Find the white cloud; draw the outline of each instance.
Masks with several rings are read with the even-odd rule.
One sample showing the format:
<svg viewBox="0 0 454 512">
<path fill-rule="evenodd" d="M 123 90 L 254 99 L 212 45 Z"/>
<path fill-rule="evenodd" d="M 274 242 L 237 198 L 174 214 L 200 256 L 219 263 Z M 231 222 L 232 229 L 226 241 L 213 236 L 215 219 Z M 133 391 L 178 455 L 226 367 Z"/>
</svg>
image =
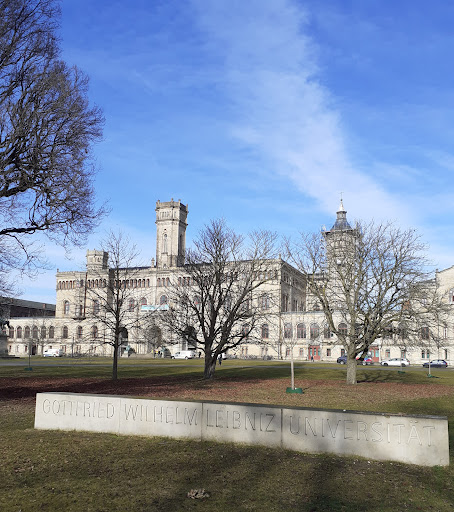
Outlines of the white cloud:
<svg viewBox="0 0 454 512">
<path fill-rule="evenodd" d="M 211 51 L 218 53 L 224 63 L 225 85 L 235 110 L 235 121 L 230 133 L 242 143 L 255 147 L 261 155 L 266 155 L 275 172 L 287 177 L 305 194 L 315 199 L 323 211 L 332 212 L 342 190 L 347 207 L 355 216 L 381 218 L 385 217 L 396 218 L 410 217 L 406 207 L 365 171 L 355 167 L 348 154 L 345 130 L 333 96 L 323 85 L 318 75 L 316 45 L 307 35 L 307 14 L 297 3 L 286 0 L 276 0 L 265 2 L 199 2 L 201 25 L 208 35 Z"/>
</svg>

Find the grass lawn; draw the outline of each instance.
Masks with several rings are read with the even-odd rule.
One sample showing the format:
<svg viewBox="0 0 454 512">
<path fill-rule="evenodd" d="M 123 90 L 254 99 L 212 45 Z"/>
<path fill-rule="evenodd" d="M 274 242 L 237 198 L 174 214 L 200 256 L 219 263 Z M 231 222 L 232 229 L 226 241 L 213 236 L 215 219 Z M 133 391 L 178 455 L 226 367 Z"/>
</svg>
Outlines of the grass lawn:
<svg viewBox="0 0 454 512">
<path fill-rule="evenodd" d="M 29 360 L 20 366 L 0 366 L 0 441 L 2 449 L 0 463 L 0 512 L 67 511 L 236 511 L 427 511 L 452 511 L 454 507 L 454 460 L 451 452 L 451 466 L 430 468 L 350 457 L 305 454 L 289 451 L 239 445 L 78 432 L 38 431 L 33 428 L 35 394 L 40 391 L 69 391 L 85 393 L 123 394 L 156 398 L 229 401 L 398 413 L 448 415 L 451 451 L 454 444 L 454 372 L 450 370 L 433 370 L 434 378 L 427 378 L 427 371 L 411 368 L 402 373 L 394 369 L 358 368 L 358 386 L 348 386 L 344 383 L 346 370 L 333 365 L 296 363 L 296 385 L 305 391 L 302 395 L 284 393 L 290 381 L 288 363 L 228 360 L 218 367 L 214 382 L 202 381 L 202 361 L 138 360 L 120 360 L 119 381 L 110 381 L 111 370 L 104 358 L 95 361 L 55 359 L 41 366 L 38 358 L 32 361 L 33 371 L 25 371 Z M 187 497 L 188 492 L 202 490 L 210 496 L 193 499 Z"/>
</svg>

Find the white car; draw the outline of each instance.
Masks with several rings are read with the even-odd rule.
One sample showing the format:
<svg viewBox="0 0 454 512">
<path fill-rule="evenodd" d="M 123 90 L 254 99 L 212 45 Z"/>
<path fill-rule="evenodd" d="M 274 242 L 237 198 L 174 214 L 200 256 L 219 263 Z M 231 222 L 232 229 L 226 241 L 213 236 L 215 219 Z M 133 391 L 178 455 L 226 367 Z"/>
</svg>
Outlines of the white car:
<svg viewBox="0 0 454 512">
<path fill-rule="evenodd" d="M 189 359 L 196 358 L 196 352 L 192 350 L 185 350 L 177 352 L 176 352 L 173 358 L 178 359 Z"/>
<path fill-rule="evenodd" d="M 380 364 L 384 366 L 394 366 L 403 367 L 410 366 L 410 362 L 408 359 L 404 358 L 390 358 L 392 359 L 382 360 Z"/>
<path fill-rule="evenodd" d="M 62 357 L 63 355 L 63 350 L 59 349 L 46 349 L 43 354 L 44 357 Z"/>
</svg>

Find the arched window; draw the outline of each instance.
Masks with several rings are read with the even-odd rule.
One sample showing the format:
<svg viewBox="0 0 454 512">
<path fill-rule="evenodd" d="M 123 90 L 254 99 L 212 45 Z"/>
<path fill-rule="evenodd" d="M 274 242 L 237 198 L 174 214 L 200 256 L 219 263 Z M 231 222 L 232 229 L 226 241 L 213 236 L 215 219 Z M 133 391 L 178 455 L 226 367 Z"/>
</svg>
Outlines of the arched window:
<svg viewBox="0 0 454 512">
<path fill-rule="evenodd" d="M 167 241 L 167 235 L 168 234 L 164 233 L 163 238 L 163 252 L 166 253 L 168 252 Z"/>
<path fill-rule="evenodd" d="M 292 336 L 293 332 L 292 325 L 291 323 L 288 323 L 284 324 L 284 338 L 288 339 L 293 337 Z"/>
<path fill-rule="evenodd" d="M 38 328 L 37 326 L 33 326 L 32 329 L 32 337 L 35 339 L 39 338 L 38 337 Z"/>
<path fill-rule="evenodd" d="M 427 326 L 423 326 L 421 329 L 421 331 L 420 335 L 421 339 L 426 341 L 429 340 L 430 336 L 430 332 L 428 327 Z"/>
<path fill-rule="evenodd" d="M 47 327 L 43 326 L 41 328 L 41 333 L 40 335 L 41 339 L 45 339 L 46 337 L 46 328 Z"/>
<path fill-rule="evenodd" d="M 49 338 L 52 339 L 54 338 L 54 333 L 55 331 L 53 326 L 50 326 L 49 329 Z"/>
<path fill-rule="evenodd" d="M 157 278 L 157 287 L 160 287 L 161 285 L 161 278 Z"/>
<path fill-rule="evenodd" d="M 78 326 L 77 329 L 77 337 L 78 339 L 82 339 L 83 335 L 83 328 L 82 326 Z"/>
<path fill-rule="evenodd" d="M 340 335 L 346 336 L 347 334 L 347 325 L 344 323 L 340 323 L 338 326 L 338 330 Z"/>
<path fill-rule="evenodd" d="M 93 306 L 93 314 L 95 315 L 99 314 L 100 308 L 99 301 L 98 299 L 94 299 L 92 304 Z"/>
<path fill-rule="evenodd" d="M 314 323 L 310 325 L 310 338 L 313 339 L 317 339 L 319 336 L 319 325 L 315 323 Z"/>
<path fill-rule="evenodd" d="M 324 338 L 326 339 L 330 339 L 331 337 L 331 332 L 330 328 L 328 324 L 325 324 L 323 328 Z"/>
<path fill-rule="evenodd" d="M 270 300 L 268 295 L 267 294 L 263 294 L 265 295 L 262 295 L 260 300 L 261 308 L 262 309 L 266 310 L 269 309 L 270 305 Z"/>
<path fill-rule="evenodd" d="M 247 338 L 249 334 L 249 325 L 247 324 L 243 324 L 242 329 L 242 334 L 247 340 Z"/>
<path fill-rule="evenodd" d="M 160 298 L 160 305 L 166 305 L 168 301 L 168 299 L 166 295 L 162 295 Z"/>
<path fill-rule="evenodd" d="M 449 292 L 448 299 L 450 304 L 454 303 L 454 289 L 451 289 Z"/>
<path fill-rule="evenodd" d="M 65 300 L 64 303 L 64 315 L 68 315 L 70 311 L 70 305 L 69 301 Z"/>
<path fill-rule="evenodd" d="M 22 327 L 20 326 L 19 325 L 16 329 L 16 338 L 22 338 Z"/>
<path fill-rule="evenodd" d="M 135 307 L 135 303 L 134 299 L 130 298 L 128 302 L 128 311 L 130 312 L 134 311 Z"/>
<path fill-rule="evenodd" d="M 68 337 L 68 327 L 66 326 L 64 326 L 62 330 L 62 338 L 67 339 Z"/>
<path fill-rule="evenodd" d="M 12 338 L 14 337 L 14 329 L 13 327 L 9 327 L 9 337 Z"/>
<path fill-rule="evenodd" d="M 269 337 L 269 328 L 268 324 L 263 324 L 261 327 L 261 338 L 264 339 L 268 339 Z"/>
<path fill-rule="evenodd" d="M 92 337 L 93 339 L 97 339 L 98 337 L 98 327 L 95 325 L 93 325 L 92 328 Z"/>
<path fill-rule="evenodd" d="M 147 304 L 147 299 L 143 297 L 140 302 L 141 306 L 146 306 Z"/>
<path fill-rule="evenodd" d="M 306 337 L 306 328 L 305 324 L 301 323 L 297 325 L 297 338 L 301 339 L 305 339 Z"/>
<path fill-rule="evenodd" d="M 317 300 L 313 305 L 313 310 L 316 311 L 320 311 L 321 309 L 320 304 Z"/>
<path fill-rule="evenodd" d="M 25 328 L 25 336 L 26 340 L 28 338 L 30 338 L 30 328 L 31 327 L 27 326 Z"/>
</svg>

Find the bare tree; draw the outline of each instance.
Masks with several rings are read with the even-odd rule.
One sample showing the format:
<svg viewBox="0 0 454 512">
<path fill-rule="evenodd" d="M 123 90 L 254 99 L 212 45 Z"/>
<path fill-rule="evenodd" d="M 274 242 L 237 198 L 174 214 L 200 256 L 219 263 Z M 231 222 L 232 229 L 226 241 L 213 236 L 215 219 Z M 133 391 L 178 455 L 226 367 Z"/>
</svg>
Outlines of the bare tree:
<svg viewBox="0 0 454 512">
<path fill-rule="evenodd" d="M 408 338 L 414 339 L 422 319 L 436 313 L 441 303 L 434 299 L 430 306 L 423 309 L 416 306 L 417 299 L 429 294 L 431 288 L 427 270 L 426 248 L 414 230 L 403 230 L 390 223 L 378 224 L 358 224 L 353 230 L 345 220 L 339 219 L 331 231 L 313 235 L 302 235 L 298 243 L 288 245 L 290 257 L 305 276 L 309 293 L 320 304 L 330 328 L 347 352 L 347 383 L 356 385 L 356 357 L 365 357 L 370 346 L 379 339 L 384 338 L 404 324 Z M 340 214 L 345 213 L 341 207 Z"/>
<path fill-rule="evenodd" d="M 113 367 L 112 378 L 116 381 L 118 374 L 118 358 L 121 347 L 125 343 L 129 344 L 131 334 L 138 339 L 141 322 L 145 320 L 140 311 L 141 303 L 141 298 L 146 292 L 144 287 L 136 288 L 135 283 L 141 278 L 143 267 L 137 266 L 138 250 L 123 234 L 110 232 L 102 244 L 102 248 L 108 255 L 108 264 L 90 269 L 88 278 L 98 286 L 88 286 L 87 293 L 85 317 L 90 320 L 91 328 L 97 331 L 92 333 L 93 339 L 98 339 L 100 343 L 110 345 L 113 350 Z M 103 332 L 98 331 L 101 325 Z"/>
<path fill-rule="evenodd" d="M 12 268 L 32 271 L 39 262 L 39 251 L 31 245 L 30 236 L 42 231 L 54 241 L 64 245 L 68 243 L 83 243 L 87 234 L 93 229 L 104 210 L 94 207 L 93 168 L 91 161 L 91 146 L 102 137 L 103 117 L 99 107 L 89 107 L 87 97 L 88 79 L 81 71 L 58 59 L 59 47 L 56 33 L 60 15 L 59 3 L 55 0 L 0 0 L 0 273 Z"/>
<path fill-rule="evenodd" d="M 247 244 L 245 239 L 226 226 L 224 220 L 213 220 L 205 227 L 194 242 L 194 249 L 187 251 L 185 264 L 169 291 L 169 311 L 162 317 L 162 321 L 169 331 L 176 335 L 177 339 L 186 340 L 188 345 L 204 352 L 204 379 L 210 379 L 214 377 L 217 359 L 228 351 L 248 342 L 259 341 L 258 327 L 265 313 L 261 308 L 256 293 L 274 279 L 273 261 L 268 259 L 274 255 L 275 235 L 265 231 L 251 233 Z"/>
</svg>

